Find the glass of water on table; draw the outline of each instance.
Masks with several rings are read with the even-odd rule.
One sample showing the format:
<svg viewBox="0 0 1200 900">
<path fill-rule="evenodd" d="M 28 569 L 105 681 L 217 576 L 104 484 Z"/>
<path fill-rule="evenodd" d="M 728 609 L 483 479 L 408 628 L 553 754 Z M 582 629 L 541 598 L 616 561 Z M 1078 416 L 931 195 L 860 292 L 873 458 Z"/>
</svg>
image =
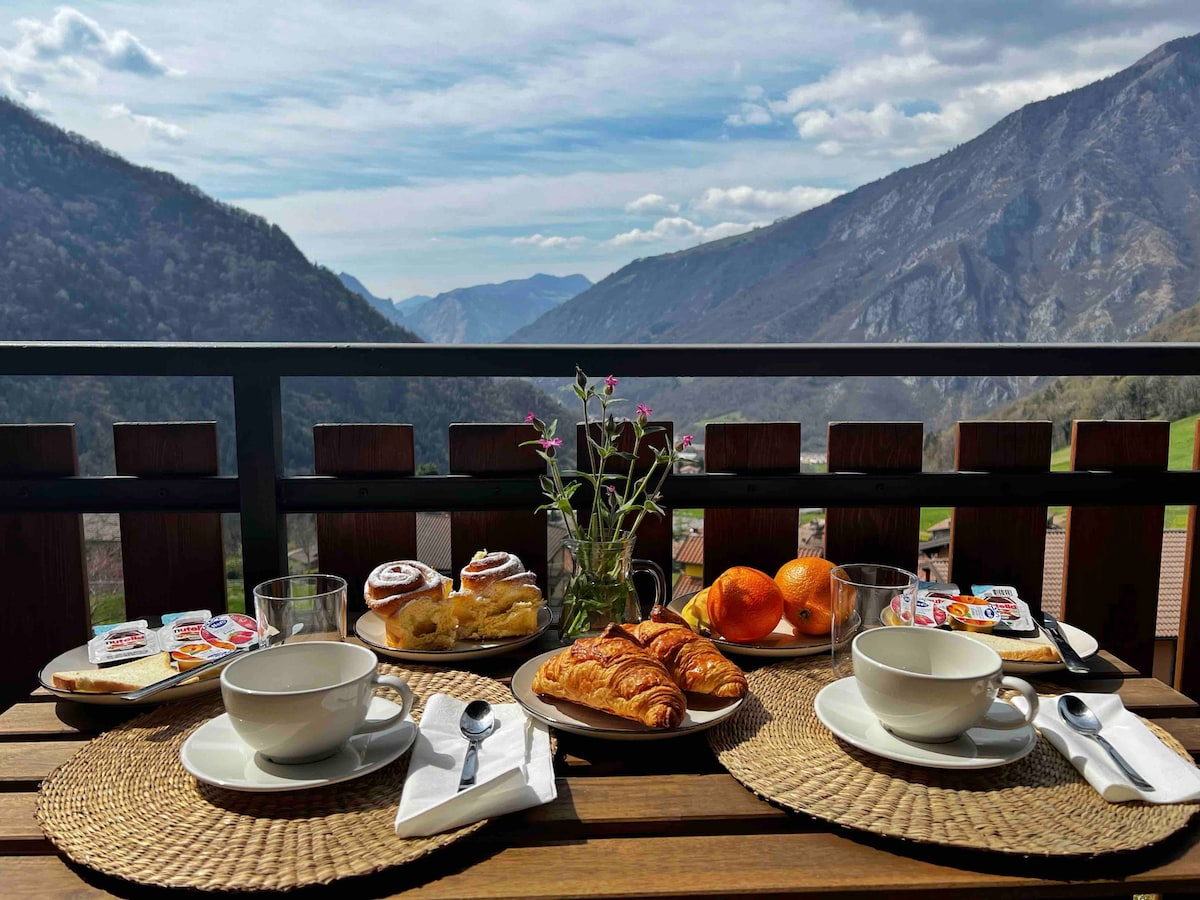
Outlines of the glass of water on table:
<svg viewBox="0 0 1200 900">
<path fill-rule="evenodd" d="M 855 636 L 865 630 L 893 625 L 912 625 L 918 578 L 914 573 L 893 566 L 873 564 L 849 564 L 831 569 L 832 641 L 832 674 L 835 679 L 853 675 L 851 644 Z"/>
<path fill-rule="evenodd" d="M 264 646 L 271 646 L 302 641 L 344 641 L 346 637 L 347 595 L 347 582 L 339 576 L 319 574 L 285 576 L 261 583 L 254 588 L 255 613 Z"/>
</svg>

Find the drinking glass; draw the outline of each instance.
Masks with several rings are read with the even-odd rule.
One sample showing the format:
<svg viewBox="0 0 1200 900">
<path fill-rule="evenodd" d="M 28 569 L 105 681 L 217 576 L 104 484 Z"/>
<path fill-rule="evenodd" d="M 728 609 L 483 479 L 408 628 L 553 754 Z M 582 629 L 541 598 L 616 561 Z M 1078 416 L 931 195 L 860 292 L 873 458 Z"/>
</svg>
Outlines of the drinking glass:
<svg viewBox="0 0 1200 900">
<path fill-rule="evenodd" d="M 831 632 L 833 678 L 842 678 L 854 674 L 850 643 L 859 632 L 887 625 L 910 625 L 913 621 L 913 612 L 918 580 L 914 573 L 893 566 L 873 564 L 852 564 L 835 567 L 831 572 L 832 627 Z M 891 609 L 899 609 L 899 616 L 884 612 Z"/>
<path fill-rule="evenodd" d="M 268 646 L 304 641 L 344 641 L 346 636 L 347 596 L 347 583 L 342 577 L 320 574 L 286 576 L 263 582 L 254 588 L 255 611 L 260 634 L 265 635 L 264 644 Z"/>
</svg>

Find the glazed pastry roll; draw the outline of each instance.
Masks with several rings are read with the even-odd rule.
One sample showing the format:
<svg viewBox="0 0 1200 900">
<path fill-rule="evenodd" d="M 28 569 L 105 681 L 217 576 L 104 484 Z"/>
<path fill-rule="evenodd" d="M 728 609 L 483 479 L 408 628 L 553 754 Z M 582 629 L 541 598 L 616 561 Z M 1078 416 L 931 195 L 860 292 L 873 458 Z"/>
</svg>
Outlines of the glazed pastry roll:
<svg viewBox="0 0 1200 900">
<path fill-rule="evenodd" d="M 687 700 L 662 663 L 632 636 L 616 625 L 609 625 L 599 637 L 581 639 L 543 663 L 535 674 L 532 687 L 536 694 L 570 701 L 632 720 L 654 728 L 675 728 L 682 722 Z"/>
<path fill-rule="evenodd" d="M 624 627 L 663 663 L 677 685 L 684 691 L 724 698 L 736 699 L 744 696 L 748 688 L 746 679 L 741 669 L 723 655 L 712 641 L 696 633 L 678 616 L 664 607 L 656 606 L 651 613 L 651 620 Z"/>
<path fill-rule="evenodd" d="M 533 573 L 526 571 L 520 559 L 511 553 L 479 551 L 461 572 L 460 590 L 451 594 L 459 624 L 459 637 L 483 639 L 510 637 L 531 634 L 537 630 L 538 611 L 545 603 Z"/>
<path fill-rule="evenodd" d="M 453 602 L 448 599 L 452 585 L 450 580 L 420 561 L 403 560 L 382 564 L 371 572 L 364 587 L 364 597 L 369 608 L 385 620 L 387 646 L 402 649 L 435 650 L 452 648 L 457 641 L 458 625 Z"/>
</svg>

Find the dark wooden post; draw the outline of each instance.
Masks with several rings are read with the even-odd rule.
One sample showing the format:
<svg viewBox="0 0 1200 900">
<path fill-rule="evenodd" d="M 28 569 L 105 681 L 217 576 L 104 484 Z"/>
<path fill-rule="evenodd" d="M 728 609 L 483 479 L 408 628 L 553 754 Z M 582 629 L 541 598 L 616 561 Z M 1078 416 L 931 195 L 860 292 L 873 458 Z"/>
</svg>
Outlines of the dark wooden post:
<svg viewBox="0 0 1200 900">
<path fill-rule="evenodd" d="M 1177 641 L 1174 681 L 1176 689 L 1190 697 L 1200 697 L 1200 630 L 1200 543 L 1196 541 L 1197 527 L 1197 507 L 1189 507 L 1179 633 Z M 1200 421 L 1197 421 L 1195 433 L 1192 466 L 1194 470 L 1200 469 Z"/>
<path fill-rule="evenodd" d="M 416 558 L 416 514 L 411 512 L 373 512 L 369 513 L 323 513 L 316 516 L 319 567 L 321 572 L 342 576 L 348 583 L 348 607 L 356 612 L 365 610 L 363 591 L 366 578 L 375 567 L 389 561 Z M 401 477 L 415 474 L 413 426 L 396 424 L 323 425 L 313 427 L 315 474 L 345 477 Z"/>
<path fill-rule="evenodd" d="M 89 634 L 90 611 L 81 515 L 74 513 L 0 513 L 0 569 L 6 573 L 7 588 L 0 600 L 0 623 L 6 635 L 4 653 L 0 655 L 0 705 L 27 694 L 36 686 L 36 672 L 56 655 L 86 641 Z M 78 474 L 74 425 L 0 425 L 0 476 L 7 478 L 73 476 Z"/>
<path fill-rule="evenodd" d="M 1069 509 L 1064 566 L 1063 619 L 1096 636 L 1100 645 L 1145 674 L 1152 673 L 1164 515 L 1164 507 L 1160 506 L 1076 507 Z M 1073 428 L 1071 464 L 1074 471 L 1101 470 L 1165 470 L 1169 448 L 1169 423 L 1153 421 L 1075 421 Z"/>
<path fill-rule="evenodd" d="M 505 551 L 518 555 L 528 571 L 536 573 L 539 586 L 547 591 L 547 514 L 531 510 L 524 511 L 455 512 L 451 514 L 451 555 L 457 587 L 458 573 L 478 550 Z M 544 473 L 545 464 L 532 447 L 521 447 L 521 443 L 538 437 L 531 424 L 453 424 L 449 431 L 450 474 L 498 477 L 507 475 L 528 477 Z"/>
<path fill-rule="evenodd" d="M 704 511 L 704 537 L 705 541 L 704 582 L 707 586 L 727 568 L 738 564 L 760 569 L 773 577 L 782 564 L 796 556 L 798 544 L 799 510 L 777 509 L 713 509 Z M 705 471 L 744 474 L 794 474 L 800 470 L 801 423 L 755 423 L 751 424 L 709 424 L 705 433 Z"/>
<path fill-rule="evenodd" d="M 919 507 L 888 507 L 884 508 L 830 508 L 827 513 L 825 546 L 827 558 L 838 564 L 869 563 L 892 565 L 910 571 L 915 571 L 919 538 Z M 899 473 L 919 473 L 922 465 L 922 424 L 918 422 L 831 422 L 828 431 L 828 472 Z"/>
<path fill-rule="evenodd" d="M 1047 506 L 1033 507 L 993 508 L 964 507 L 953 511 L 951 522 L 951 578 L 964 593 L 970 591 L 972 582 L 1012 585 L 1035 611 L 1041 608 L 1045 554 Z M 1052 423 L 1048 421 L 979 421 L 957 423 L 955 468 L 960 471 L 978 471 L 996 473 L 1048 471 L 1051 452 Z"/>
<path fill-rule="evenodd" d="M 120 522 L 126 613 L 129 619 L 197 609 L 208 609 L 215 613 L 226 609 L 225 574 L 220 513 L 121 513 Z M 184 423 L 118 423 L 113 426 L 116 474 L 128 476 L 213 475 L 220 473 L 216 422 L 188 422 Z"/>
</svg>

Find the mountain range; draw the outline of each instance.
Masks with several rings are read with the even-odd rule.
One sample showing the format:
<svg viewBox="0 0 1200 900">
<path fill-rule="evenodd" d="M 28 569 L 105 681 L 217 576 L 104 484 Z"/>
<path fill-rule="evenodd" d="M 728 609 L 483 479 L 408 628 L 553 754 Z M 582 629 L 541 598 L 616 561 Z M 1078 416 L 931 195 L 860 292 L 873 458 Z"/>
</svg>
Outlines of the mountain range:
<svg viewBox="0 0 1200 900">
<path fill-rule="evenodd" d="M 398 302 L 375 296 L 354 276 L 342 272 L 339 277 L 345 286 L 361 296 L 391 320 L 411 330 L 425 340 L 438 343 L 498 343 L 518 329 L 591 287 L 592 282 L 583 275 L 553 276 L 539 273 L 529 278 L 455 289 L 435 296 L 417 295 Z"/>
<path fill-rule="evenodd" d="M 0 99 L 0 308 L 0 340 L 279 341 L 417 341 L 415 334 L 387 321 L 327 270 L 310 263 L 278 226 L 214 199 L 168 174 L 135 166 L 88 140 L 67 133 L 12 102 Z M 289 470 L 312 470 L 312 425 L 317 422 L 399 421 L 413 423 L 418 461 L 445 464 L 447 426 L 453 421 L 519 420 L 529 408 L 545 408 L 548 401 L 525 381 L 476 379 L 288 379 L 283 384 L 285 460 Z M 205 378 L 0 378 L 0 422 L 76 422 L 83 474 L 112 472 L 112 421 L 216 419 L 224 472 L 236 471 L 230 380 Z"/>
<path fill-rule="evenodd" d="M 1200 35 L 1169 42 L 1114 76 L 1016 111 L 973 140 L 929 162 L 899 171 L 797 216 L 722 241 L 631 263 L 508 338 L 521 343 L 900 341 L 1100 341 L 1134 339 L 1200 299 L 1200 272 L 1194 263 L 1200 244 Z M 680 423 L 732 418 L 826 420 L 830 417 L 919 418 L 937 426 L 1003 403 L 1032 387 L 1028 380 L 1000 378 L 911 380 L 785 379 L 767 383 L 702 379 L 640 384 L 657 408 Z"/>
</svg>

